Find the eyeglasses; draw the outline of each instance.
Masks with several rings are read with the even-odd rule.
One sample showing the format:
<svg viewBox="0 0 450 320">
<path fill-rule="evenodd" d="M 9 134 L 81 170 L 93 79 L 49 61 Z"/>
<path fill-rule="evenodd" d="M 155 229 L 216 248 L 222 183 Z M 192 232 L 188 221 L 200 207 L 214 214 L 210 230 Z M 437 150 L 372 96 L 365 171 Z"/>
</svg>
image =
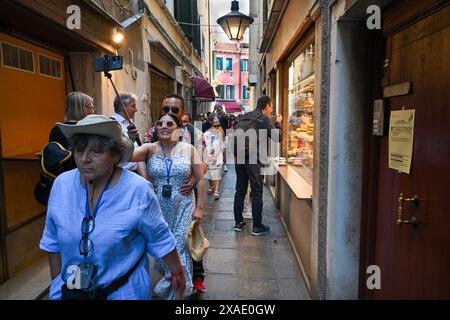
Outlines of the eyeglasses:
<svg viewBox="0 0 450 320">
<path fill-rule="evenodd" d="M 214 125 L 212 126 L 216 128 L 221 127 L 221 125 Z"/>
<path fill-rule="evenodd" d="M 157 128 L 162 128 L 164 124 L 168 128 L 172 128 L 175 124 L 175 122 L 169 120 L 167 121 L 157 121 L 156 124 Z"/>
<path fill-rule="evenodd" d="M 87 218 L 85 216 L 82 221 L 81 227 L 82 237 L 79 244 L 79 249 L 80 255 L 86 256 L 87 254 L 93 250 L 93 244 L 92 240 L 88 238 L 89 234 L 92 233 L 95 228 L 95 221 L 91 217 Z"/>
<path fill-rule="evenodd" d="M 163 109 L 162 109 L 165 114 L 169 113 L 178 114 L 180 112 L 180 108 L 175 106 L 164 106 Z"/>
</svg>

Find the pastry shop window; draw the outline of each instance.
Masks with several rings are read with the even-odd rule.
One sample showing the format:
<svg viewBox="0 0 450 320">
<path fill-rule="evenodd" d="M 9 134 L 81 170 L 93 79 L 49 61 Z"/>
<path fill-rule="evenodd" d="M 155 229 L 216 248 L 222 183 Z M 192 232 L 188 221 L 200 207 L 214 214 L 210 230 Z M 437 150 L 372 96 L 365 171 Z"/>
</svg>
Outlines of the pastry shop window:
<svg viewBox="0 0 450 320">
<path fill-rule="evenodd" d="M 312 184 L 314 138 L 314 92 L 315 94 L 314 82 L 315 78 L 314 69 L 315 46 L 312 42 L 296 57 L 293 60 L 288 66 L 288 122 L 287 139 L 287 163 L 291 166 L 303 177 Z"/>
</svg>

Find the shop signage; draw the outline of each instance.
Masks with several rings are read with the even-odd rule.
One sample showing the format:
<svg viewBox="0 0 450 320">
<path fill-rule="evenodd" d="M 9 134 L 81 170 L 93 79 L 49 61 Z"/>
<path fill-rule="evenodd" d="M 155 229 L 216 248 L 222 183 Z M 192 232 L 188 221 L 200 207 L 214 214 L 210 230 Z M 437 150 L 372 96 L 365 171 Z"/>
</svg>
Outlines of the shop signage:
<svg viewBox="0 0 450 320">
<path fill-rule="evenodd" d="M 404 173 L 409 174 L 411 165 L 413 146 L 414 130 L 415 110 L 412 109 L 408 110 L 391 111 L 389 126 L 389 147 L 388 145 L 389 153 L 389 167 Z"/>
<path fill-rule="evenodd" d="M 411 94 L 412 84 L 412 82 L 406 82 L 397 84 L 387 86 L 383 88 L 383 97 L 386 98 Z"/>
</svg>

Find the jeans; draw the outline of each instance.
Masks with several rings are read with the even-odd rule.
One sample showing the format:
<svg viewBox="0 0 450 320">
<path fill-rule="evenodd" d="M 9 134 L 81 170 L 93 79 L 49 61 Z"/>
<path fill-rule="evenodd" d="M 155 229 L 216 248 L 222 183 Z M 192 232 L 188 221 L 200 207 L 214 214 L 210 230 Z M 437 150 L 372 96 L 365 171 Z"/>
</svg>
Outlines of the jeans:
<svg viewBox="0 0 450 320">
<path fill-rule="evenodd" d="M 193 265 L 193 280 L 198 279 L 199 279 L 203 281 L 205 277 L 204 273 L 205 271 L 203 266 L 203 262 L 201 261 L 198 262 L 192 259 Z"/>
<path fill-rule="evenodd" d="M 262 198 L 263 194 L 263 181 L 264 177 L 261 173 L 261 165 L 257 164 L 236 164 L 235 169 L 237 178 L 236 185 L 236 191 L 234 201 L 234 217 L 236 223 L 243 221 L 242 211 L 243 213 L 244 202 L 248 187 L 248 183 L 250 179 L 251 191 L 252 208 L 253 226 L 256 227 L 260 227 L 262 223 L 262 214 L 263 202 Z"/>
</svg>

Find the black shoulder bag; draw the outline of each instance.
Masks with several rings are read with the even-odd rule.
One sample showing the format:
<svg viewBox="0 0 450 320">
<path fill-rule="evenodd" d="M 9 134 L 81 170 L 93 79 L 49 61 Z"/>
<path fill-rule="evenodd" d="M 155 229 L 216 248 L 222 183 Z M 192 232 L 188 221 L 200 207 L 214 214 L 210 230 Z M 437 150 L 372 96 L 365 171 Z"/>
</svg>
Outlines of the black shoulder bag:
<svg viewBox="0 0 450 320">
<path fill-rule="evenodd" d="M 103 288 L 99 288 L 92 290 L 88 291 L 80 289 L 68 289 L 66 282 L 62 287 L 62 300 L 107 300 L 108 296 L 117 290 L 121 287 L 128 282 L 129 278 L 137 268 L 145 256 L 146 252 L 145 249 L 141 256 L 133 267 L 125 274 L 119 278 L 115 280 L 109 285 Z"/>
</svg>

